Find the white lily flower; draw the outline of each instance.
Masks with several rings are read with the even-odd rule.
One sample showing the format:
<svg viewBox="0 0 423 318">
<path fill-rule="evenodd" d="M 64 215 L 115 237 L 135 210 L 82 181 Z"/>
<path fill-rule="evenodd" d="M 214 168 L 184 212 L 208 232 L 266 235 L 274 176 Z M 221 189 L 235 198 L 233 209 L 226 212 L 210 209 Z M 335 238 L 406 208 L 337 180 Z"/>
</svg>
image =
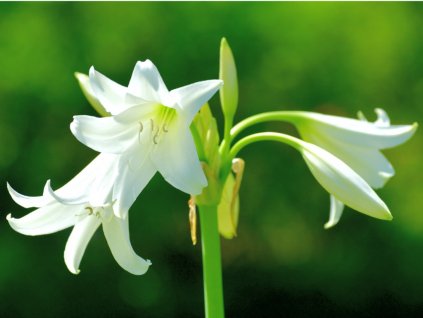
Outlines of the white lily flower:
<svg viewBox="0 0 423 318">
<path fill-rule="evenodd" d="M 131 245 L 129 235 L 128 218 L 123 219 L 115 216 L 113 212 L 111 196 L 114 178 L 116 177 L 118 159 L 116 155 L 100 154 L 74 178 L 64 186 L 54 192 L 47 181 L 43 195 L 36 197 L 30 197 L 17 193 L 8 183 L 8 190 L 15 202 L 26 208 L 36 207 L 38 209 L 19 219 L 14 218 L 9 214 L 7 219 L 11 227 L 19 233 L 33 236 L 53 233 L 74 226 L 66 245 L 64 255 L 65 263 L 71 273 L 78 274 L 81 260 L 89 241 L 99 226 L 102 225 L 103 231 L 113 256 L 120 266 L 132 274 L 141 275 L 147 271 L 151 262 L 140 257 L 135 253 Z"/>
<path fill-rule="evenodd" d="M 377 189 L 382 187 L 395 173 L 394 169 L 390 163 L 381 152 L 380 150 L 397 146 L 407 141 L 414 133 L 417 128 L 417 124 L 409 125 L 390 125 L 390 121 L 385 111 L 381 109 L 375 109 L 378 119 L 373 123 L 364 119 L 363 115 L 359 114 L 360 120 L 309 112 L 297 112 L 298 117 L 296 118 L 295 123 L 303 139 L 321 147 L 333 154 L 344 162 L 362 177 L 372 188 Z M 329 228 L 337 224 L 342 214 L 343 208 L 343 204 L 333 197 L 331 197 L 331 208 L 329 221 L 325 224 L 325 228 Z"/>
<path fill-rule="evenodd" d="M 318 182 L 330 193 L 332 198 L 337 201 L 331 201 L 331 212 L 337 208 L 335 204 L 345 204 L 358 211 L 376 218 L 386 220 L 391 220 L 392 216 L 387 206 L 379 197 L 364 179 L 360 176 L 345 163 L 334 155 L 322 148 L 310 143 L 301 140 L 297 140 L 298 149 L 301 153 L 310 170 Z"/>
<path fill-rule="evenodd" d="M 112 197 L 116 202 L 114 209 L 116 216 L 124 217 L 136 198 L 157 171 L 173 186 L 191 195 L 198 195 L 207 184 L 189 127 L 196 113 L 216 92 L 223 83 L 219 80 L 210 80 L 196 83 L 169 91 L 163 81 L 157 69 L 150 60 L 137 63 L 127 88 L 118 84 L 91 68 L 89 76 L 89 85 L 84 91 L 91 92 L 111 116 L 102 118 L 87 116 L 75 116 L 70 129 L 79 141 L 99 152 L 121 155 L 118 170 L 118 176 L 115 182 Z M 81 85 L 88 85 L 88 81 L 84 83 L 80 81 Z"/>
</svg>

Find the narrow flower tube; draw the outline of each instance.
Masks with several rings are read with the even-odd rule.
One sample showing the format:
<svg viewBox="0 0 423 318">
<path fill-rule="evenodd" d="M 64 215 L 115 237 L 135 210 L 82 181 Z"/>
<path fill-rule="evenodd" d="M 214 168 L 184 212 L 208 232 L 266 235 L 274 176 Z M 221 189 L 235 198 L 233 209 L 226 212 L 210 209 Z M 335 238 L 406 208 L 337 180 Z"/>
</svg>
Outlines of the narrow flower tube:
<svg viewBox="0 0 423 318">
<path fill-rule="evenodd" d="M 129 238 L 128 218 L 123 219 L 115 216 L 113 212 L 113 206 L 116 202 L 111 200 L 113 181 L 116 176 L 117 155 L 100 154 L 74 178 L 58 190 L 53 191 L 50 186 L 50 181 L 47 181 L 43 195 L 38 197 L 31 197 L 20 194 L 8 185 L 9 193 L 16 203 L 26 208 L 35 207 L 36 210 L 20 218 L 13 218 L 10 213 L 6 219 L 14 230 L 25 235 L 43 235 L 53 233 L 70 227 L 74 227 L 66 244 L 64 255 L 65 264 L 73 274 L 78 274 L 81 261 L 87 246 L 91 238 L 101 224 L 103 231 L 113 256 L 119 265 L 127 271 L 135 275 L 141 275 L 145 273 L 151 264 L 150 260 L 145 260 L 136 254 L 131 245 Z"/>
</svg>

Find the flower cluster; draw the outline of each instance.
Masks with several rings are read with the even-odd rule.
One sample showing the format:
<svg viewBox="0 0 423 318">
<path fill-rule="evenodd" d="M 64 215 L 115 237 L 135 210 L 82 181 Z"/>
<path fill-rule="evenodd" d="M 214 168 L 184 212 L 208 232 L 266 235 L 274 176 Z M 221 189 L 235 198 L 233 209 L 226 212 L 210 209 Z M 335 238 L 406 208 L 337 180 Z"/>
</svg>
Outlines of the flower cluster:
<svg viewBox="0 0 423 318">
<path fill-rule="evenodd" d="M 212 80 L 199 82 L 169 91 L 163 81 L 157 69 L 150 60 L 137 63 L 127 87 L 119 85 L 98 72 L 92 66 L 88 77 L 82 74 L 76 75 L 89 101 L 102 113 L 108 117 L 75 116 L 71 126 L 71 131 L 79 141 L 100 153 L 89 165 L 63 187 L 53 191 L 48 181 L 41 197 L 28 197 L 20 194 L 9 186 L 9 191 L 15 202 L 26 208 L 36 207 L 35 211 L 19 219 L 7 216 L 8 222 L 16 232 L 28 235 L 39 235 L 52 233 L 74 225 L 65 249 L 65 262 L 69 270 L 75 274 L 79 272 L 79 265 L 90 238 L 101 224 L 107 241 L 115 260 L 126 270 L 138 276 L 146 272 L 151 262 L 136 255 L 130 244 L 128 225 L 128 211 L 135 200 L 157 171 L 173 186 L 189 194 L 199 194 L 207 184 L 207 180 L 203 172 L 189 127 L 196 113 L 215 93 L 222 84 L 222 80 Z"/>
<path fill-rule="evenodd" d="M 314 177 L 330 194 L 330 217 L 324 228 L 331 227 L 338 223 L 345 205 L 370 216 L 386 220 L 393 219 L 389 209 L 374 190 L 382 187 L 394 174 L 394 168 L 380 151 L 384 149 L 397 146 L 408 140 L 416 130 L 417 125 L 391 125 L 387 114 L 382 109 L 375 109 L 379 119 L 369 123 L 361 113 L 358 120 L 303 111 L 279 111 L 254 115 L 233 126 L 233 120 L 238 104 L 238 87 L 236 69 L 232 53 L 227 43 L 223 39 L 220 54 L 220 79 L 203 81 L 169 91 L 153 63 L 148 60 L 136 64 L 128 86 L 119 85 L 98 72 L 92 67 L 87 75 L 77 73 L 76 76 L 87 99 L 102 117 L 76 116 L 70 126 L 71 131 L 80 142 L 98 152 L 98 156 L 74 178 L 61 188 L 53 191 L 48 180 L 41 197 L 26 197 L 8 186 L 10 194 L 18 205 L 36 210 L 19 219 L 7 215 L 7 219 L 13 230 L 26 235 L 41 235 L 51 233 L 74 226 L 65 248 L 65 262 L 71 273 L 78 273 L 81 260 L 88 243 L 97 228 L 101 225 L 112 254 L 121 267 L 133 274 L 140 275 L 146 272 L 151 263 L 137 255 L 131 247 L 128 227 L 129 209 L 157 171 L 170 185 L 190 195 L 190 217 L 192 240 L 196 242 L 196 220 L 195 205 L 216 207 L 219 231 L 226 238 L 236 237 L 239 212 L 239 192 L 244 170 L 244 161 L 236 156 L 246 146 L 259 141 L 276 141 L 293 147 L 299 151 Z M 277 132 L 262 132 L 236 139 L 243 130 L 257 123 L 267 121 L 286 121 L 295 125 L 302 139 Z M 223 137 L 220 141 L 216 120 L 206 103 L 220 88 L 220 99 L 225 121 Z"/>
</svg>

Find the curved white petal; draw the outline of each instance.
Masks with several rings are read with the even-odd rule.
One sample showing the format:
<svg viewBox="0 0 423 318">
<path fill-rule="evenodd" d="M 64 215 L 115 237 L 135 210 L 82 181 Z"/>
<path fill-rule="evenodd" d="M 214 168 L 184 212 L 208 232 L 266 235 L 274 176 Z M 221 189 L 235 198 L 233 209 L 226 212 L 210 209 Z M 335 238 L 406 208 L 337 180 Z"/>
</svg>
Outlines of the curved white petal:
<svg viewBox="0 0 423 318">
<path fill-rule="evenodd" d="M 121 85 L 116 83 L 94 69 L 94 67 L 91 67 L 89 73 L 90 84 L 93 92 L 95 96 L 101 104 L 105 109 L 105 110 L 113 115 L 117 114 L 127 109 L 128 107 L 125 102 L 125 97 L 127 92 L 127 88 Z"/>
<path fill-rule="evenodd" d="M 65 263 L 71 273 L 76 274 L 80 273 L 79 267 L 82 257 L 90 240 L 98 227 L 101 223 L 100 219 L 93 215 L 91 216 L 87 216 L 85 217 L 75 225 L 68 239 L 65 249 L 64 253 L 64 257 Z"/>
<path fill-rule="evenodd" d="M 92 107 L 102 116 L 108 116 L 110 115 L 103 106 L 97 98 L 91 86 L 90 80 L 88 76 L 84 74 L 80 73 L 75 73 L 75 76 L 78 81 L 82 91 L 84 95 Z"/>
<path fill-rule="evenodd" d="M 370 148 L 362 147 L 350 144 L 346 144 L 333 137 L 316 133 L 307 132 L 302 134 L 303 139 L 325 149 L 343 161 L 362 177 L 372 188 L 377 189 L 383 187 L 390 178 L 394 176 L 395 172 L 394 168 L 386 158 L 379 150 Z"/>
<path fill-rule="evenodd" d="M 16 203 L 25 208 L 29 208 L 36 207 L 38 208 L 46 205 L 52 201 L 51 196 L 46 196 L 45 193 L 41 196 L 26 196 L 22 194 L 19 193 L 11 187 L 9 183 L 7 183 L 7 188 L 11 197 Z"/>
<path fill-rule="evenodd" d="M 323 228 L 328 229 L 336 225 L 339 221 L 342 215 L 344 207 L 344 204 L 340 201 L 336 199 L 333 195 L 330 195 L 330 212 L 329 219 L 327 223 L 326 222 Z"/>
<path fill-rule="evenodd" d="M 16 219 L 9 214 L 6 218 L 12 228 L 16 231 L 22 234 L 31 236 L 49 234 L 59 231 L 74 225 L 78 218 L 77 214 L 81 207 L 69 206 L 63 205 L 57 202 L 53 202 L 32 212 L 21 218 Z"/>
<path fill-rule="evenodd" d="M 218 90 L 222 86 L 223 82 L 220 80 L 208 80 L 195 83 L 176 89 L 172 90 L 170 93 L 172 98 L 177 104 L 179 106 L 184 117 L 188 123 L 192 123 L 191 122 L 196 114 L 200 109 Z"/>
<path fill-rule="evenodd" d="M 142 152 L 142 149 L 135 149 L 135 151 L 130 155 L 122 157 L 119 162 L 119 174 L 115 181 L 113 192 L 113 197 L 114 203 L 113 208 L 116 216 L 123 218 L 127 217 L 128 210 L 145 187 L 154 175 L 157 170 L 151 162 L 147 154 Z"/>
<path fill-rule="evenodd" d="M 103 221 L 103 228 L 104 234 L 114 258 L 121 267 L 127 271 L 135 275 L 141 275 L 146 272 L 151 264 L 150 260 L 145 260 L 136 254 L 132 247 L 130 242 L 128 218 L 122 219 L 114 216 L 108 221 Z"/>
<path fill-rule="evenodd" d="M 417 128 L 417 124 L 409 125 L 396 125 L 387 127 L 374 124 L 366 121 L 321 114 L 309 112 L 298 112 L 300 119 L 297 123 L 301 134 L 307 130 L 311 133 L 317 132 L 322 135 L 332 136 L 342 142 L 368 148 L 384 149 L 393 147 L 403 143 L 411 138 Z"/>
<path fill-rule="evenodd" d="M 376 107 L 375 112 L 377 116 L 377 120 L 373 124 L 379 127 L 389 127 L 390 125 L 390 121 L 389 117 L 386 112 L 382 109 L 381 108 L 377 108 Z M 368 121 L 364 114 L 360 111 L 359 111 L 357 115 L 358 118 L 362 121 L 368 122 Z"/>
<path fill-rule="evenodd" d="M 133 95 L 152 102 L 158 102 L 163 103 L 167 99 L 168 91 L 164 83 L 160 74 L 155 66 L 148 58 L 145 62 L 138 61 L 136 64 L 131 78 L 128 87 L 128 92 Z"/>
<path fill-rule="evenodd" d="M 157 146 L 151 153 L 151 158 L 154 165 L 167 182 L 182 191 L 192 195 L 197 195 L 201 193 L 203 188 L 207 185 L 207 180 L 201 166 L 193 139 L 188 127 L 185 127 L 181 121 L 177 121 L 171 133 L 166 134 Z"/>
<path fill-rule="evenodd" d="M 347 165 L 342 161 L 325 150 L 312 144 L 301 141 L 297 142 L 302 147 L 300 150 L 304 158 L 312 173 L 319 183 L 331 194 L 338 200 L 358 211 L 373 217 L 387 220 L 391 220 L 392 216 L 389 211 L 386 205 L 363 179 Z"/>
<path fill-rule="evenodd" d="M 88 165 L 66 184 L 60 188 L 54 191 L 50 186 L 50 182 L 48 180 L 45 187 L 45 192 L 59 202 L 66 205 L 74 205 L 85 204 L 90 201 L 90 195 L 99 195 L 104 191 L 98 191 L 97 187 L 94 186 L 95 183 L 107 178 L 107 174 L 115 170 L 114 166 L 117 161 L 118 157 L 117 155 L 101 153 L 95 158 Z"/>
<path fill-rule="evenodd" d="M 117 123 L 126 125 L 131 124 L 148 121 L 153 116 L 160 105 L 156 102 L 146 102 L 146 103 L 128 108 L 128 109 L 123 112 L 118 114 L 113 117 Z"/>
<path fill-rule="evenodd" d="M 140 130 L 135 121 L 133 124 L 125 124 L 117 122 L 114 116 L 110 117 L 99 118 L 90 116 L 80 115 L 82 116 L 74 116 L 74 119 L 70 126 L 72 132 L 79 141 L 94 150 L 101 152 L 118 154 L 124 152 L 137 141 Z"/>
</svg>

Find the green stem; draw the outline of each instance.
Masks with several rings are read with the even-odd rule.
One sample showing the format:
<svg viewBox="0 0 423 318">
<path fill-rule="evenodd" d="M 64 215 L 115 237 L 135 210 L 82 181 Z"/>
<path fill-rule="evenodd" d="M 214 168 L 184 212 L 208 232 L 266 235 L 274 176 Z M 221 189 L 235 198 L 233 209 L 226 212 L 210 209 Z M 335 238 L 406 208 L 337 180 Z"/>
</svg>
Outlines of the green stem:
<svg viewBox="0 0 423 318">
<path fill-rule="evenodd" d="M 286 134 L 269 132 L 263 133 L 258 133 L 250 135 L 238 141 L 231 149 L 229 155 L 231 159 L 235 158 L 239 151 L 248 145 L 256 142 L 263 141 L 275 141 L 284 143 L 289 145 L 299 150 L 303 141 L 299 139 Z"/>
<path fill-rule="evenodd" d="M 220 238 L 218 230 L 217 207 L 216 205 L 200 205 L 199 208 L 201 233 L 202 249 L 203 271 L 205 310 L 205 314 L 206 318 L 224 318 L 224 306 L 223 297 L 222 276 L 221 263 Z"/>
<path fill-rule="evenodd" d="M 305 112 L 297 111 L 276 111 L 272 112 L 267 112 L 255 115 L 247 118 L 243 120 L 234 126 L 231 130 L 231 141 L 241 132 L 245 129 L 253 125 L 264 122 L 273 121 L 283 121 L 292 122 L 296 121 L 303 116 Z"/>
<path fill-rule="evenodd" d="M 219 148 L 219 150 L 220 154 L 224 156 L 225 155 L 228 153 L 230 147 L 231 139 L 231 130 L 233 122 L 233 120 L 234 119 L 225 117 L 224 124 L 224 134 L 222 142 Z"/>
</svg>

